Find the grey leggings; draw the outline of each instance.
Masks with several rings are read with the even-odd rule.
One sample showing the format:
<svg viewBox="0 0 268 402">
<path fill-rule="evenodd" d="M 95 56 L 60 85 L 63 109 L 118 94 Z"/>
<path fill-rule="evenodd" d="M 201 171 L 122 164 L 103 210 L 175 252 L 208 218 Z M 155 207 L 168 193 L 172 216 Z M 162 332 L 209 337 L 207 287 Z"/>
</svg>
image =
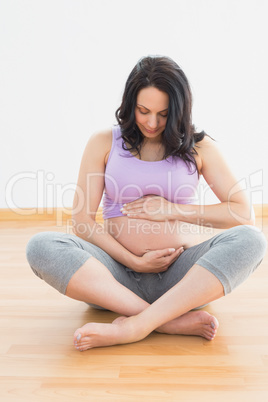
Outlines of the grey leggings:
<svg viewBox="0 0 268 402">
<path fill-rule="evenodd" d="M 229 293 L 246 279 L 260 264 L 265 254 L 267 244 L 266 239 L 262 232 L 253 226 L 244 225 L 231 228 L 195 246 L 186 249 L 173 264 L 169 267 L 167 271 L 159 274 L 145 273 L 137 273 L 116 261 L 100 248 L 74 235 L 55 232 L 42 232 L 35 235 L 28 241 L 26 252 L 28 261 L 34 273 L 60 292 L 65 294 L 68 283 L 76 271 L 92 256 L 105 265 L 117 281 L 151 304 L 182 279 L 195 263 L 205 268 L 212 273 L 219 279 L 223 286 L 225 294 Z"/>
</svg>

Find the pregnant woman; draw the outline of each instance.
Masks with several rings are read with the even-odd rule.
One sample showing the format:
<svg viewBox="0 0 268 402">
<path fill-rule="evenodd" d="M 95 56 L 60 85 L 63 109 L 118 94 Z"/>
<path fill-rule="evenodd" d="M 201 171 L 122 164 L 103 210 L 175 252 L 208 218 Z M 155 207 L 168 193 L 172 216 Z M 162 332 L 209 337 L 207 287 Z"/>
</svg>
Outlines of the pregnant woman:
<svg viewBox="0 0 268 402">
<path fill-rule="evenodd" d="M 265 236 L 254 225 L 254 218 L 249 201 L 224 160 L 213 139 L 204 132 L 197 133 L 191 120 L 192 98 L 189 83 L 182 69 L 168 57 L 144 57 L 134 67 L 127 80 L 121 105 L 116 113 L 118 125 L 91 136 L 83 154 L 73 206 L 73 234 L 50 232 L 39 233 L 32 237 L 27 246 L 27 257 L 30 265 L 35 274 L 62 293 L 74 299 L 83 301 L 96 308 L 107 309 L 120 315 L 112 324 L 88 323 L 74 332 L 74 346 L 81 351 L 91 348 L 139 341 L 155 330 L 162 333 L 194 335 L 201 336 L 208 340 L 214 339 L 219 324 L 216 317 L 199 308 L 227 294 L 244 281 L 260 265 L 266 250 Z M 198 182 L 201 174 L 221 202 L 214 205 L 199 205 L 197 193 Z M 222 229 L 222 232 L 202 242 L 195 234 L 197 226 L 201 226 Z M 96 223 L 96 213 L 103 197 L 104 225 Z"/>
</svg>

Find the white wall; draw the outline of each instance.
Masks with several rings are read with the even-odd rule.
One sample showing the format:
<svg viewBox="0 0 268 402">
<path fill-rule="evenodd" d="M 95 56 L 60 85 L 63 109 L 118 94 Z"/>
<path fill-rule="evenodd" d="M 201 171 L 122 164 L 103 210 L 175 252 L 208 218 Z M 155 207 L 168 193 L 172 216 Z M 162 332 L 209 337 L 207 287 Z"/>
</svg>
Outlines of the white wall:
<svg viewBox="0 0 268 402">
<path fill-rule="evenodd" d="M 140 57 L 149 54 L 160 54 L 172 57 L 183 68 L 191 83 L 194 97 L 193 119 L 198 128 L 203 129 L 217 140 L 235 173 L 251 191 L 255 203 L 268 202 L 268 189 L 264 185 L 268 177 L 267 144 L 268 126 L 266 113 L 268 86 L 267 78 L 268 64 L 266 55 L 268 31 L 266 18 L 268 9 L 266 0 L 97 0 L 0 0 L 0 131 L 1 135 L 0 182 L 0 208 L 71 206 L 81 158 L 86 142 L 93 131 L 112 126 L 115 121 L 114 112 L 119 105 L 125 81 L 130 71 Z"/>
</svg>

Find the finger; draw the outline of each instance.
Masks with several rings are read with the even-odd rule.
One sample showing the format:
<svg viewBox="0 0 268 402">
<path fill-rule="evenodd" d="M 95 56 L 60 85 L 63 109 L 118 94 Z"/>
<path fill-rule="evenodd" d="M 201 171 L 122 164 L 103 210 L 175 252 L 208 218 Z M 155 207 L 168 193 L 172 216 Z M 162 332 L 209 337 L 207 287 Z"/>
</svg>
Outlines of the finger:
<svg viewBox="0 0 268 402">
<path fill-rule="evenodd" d="M 139 212 L 141 213 L 127 213 L 123 215 L 126 216 L 129 218 L 137 219 L 141 219 L 145 220 L 154 221 L 152 220 L 159 221 L 155 219 L 154 220 L 154 216 L 149 215 L 144 212 Z"/>
<path fill-rule="evenodd" d="M 170 257 L 174 257 L 175 258 L 179 255 L 184 251 L 184 247 L 182 246 L 176 250 Z"/>
<path fill-rule="evenodd" d="M 137 204 L 133 206 L 123 206 L 120 210 L 123 214 L 134 213 L 135 213 L 143 211 L 143 204 L 139 203 L 140 204 Z"/>
<path fill-rule="evenodd" d="M 135 209 L 127 210 L 123 208 L 122 208 L 119 210 L 123 213 L 122 214 L 129 216 L 127 215 L 135 215 L 145 213 L 141 207 L 138 208 L 138 207 Z"/>
<path fill-rule="evenodd" d="M 170 256 L 166 257 L 166 260 L 170 261 L 169 262 L 169 266 L 175 261 L 178 259 L 178 258 L 184 251 L 183 247 L 180 248 Z"/>
<path fill-rule="evenodd" d="M 167 249 L 157 250 L 156 249 L 156 254 L 158 258 L 165 257 L 172 255 L 174 253 L 176 253 L 176 249 L 174 248 L 165 248 Z"/>
<path fill-rule="evenodd" d="M 138 205 L 142 205 L 145 201 L 146 200 L 146 196 L 142 196 L 144 197 L 141 197 L 135 200 L 128 203 L 123 204 L 123 207 L 126 208 L 130 208 L 134 207 Z"/>
<path fill-rule="evenodd" d="M 159 273 L 167 271 L 171 264 L 183 253 L 184 249 L 185 248 L 181 247 L 178 249 L 174 251 L 176 252 L 172 252 L 168 257 L 167 255 L 162 257 L 157 260 L 160 265 L 160 266 L 153 268 L 154 269 L 150 272 Z M 157 253 L 160 251 L 165 251 L 163 250 L 158 250 Z"/>
<path fill-rule="evenodd" d="M 176 251 L 170 254 L 171 255 L 164 256 L 165 261 L 169 261 L 169 263 L 177 259 L 180 254 L 184 251 L 184 248 L 182 247 L 178 248 L 180 249 L 174 250 Z"/>
<path fill-rule="evenodd" d="M 136 202 L 136 203 L 131 205 L 125 204 L 123 204 L 122 208 L 126 210 L 134 210 L 138 208 L 142 208 L 144 203 L 145 202 Z"/>
<path fill-rule="evenodd" d="M 182 246 L 180 247 L 174 252 L 174 256 L 177 255 L 181 254 L 184 250 L 184 247 Z"/>
<path fill-rule="evenodd" d="M 164 265 L 166 266 L 155 268 L 154 268 L 149 272 L 154 273 L 159 273 L 164 272 L 168 270 L 169 265 Z"/>
<path fill-rule="evenodd" d="M 149 201 L 154 199 L 158 199 L 162 197 L 157 196 L 145 195 L 145 196 L 138 198 L 138 199 L 128 203 L 123 204 L 122 208 L 126 210 L 130 210 L 133 208 L 143 207 L 143 205 Z"/>
</svg>

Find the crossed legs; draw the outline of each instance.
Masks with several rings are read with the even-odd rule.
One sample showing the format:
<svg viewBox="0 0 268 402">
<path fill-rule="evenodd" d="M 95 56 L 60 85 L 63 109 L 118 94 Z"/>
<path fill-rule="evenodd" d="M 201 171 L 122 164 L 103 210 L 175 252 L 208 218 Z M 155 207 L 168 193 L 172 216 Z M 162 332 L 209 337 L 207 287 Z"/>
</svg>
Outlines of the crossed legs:
<svg viewBox="0 0 268 402">
<path fill-rule="evenodd" d="M 153 285 L 154 297 L 147 300 L 156 300 L 150 305 L 134 292 L 141 294 L 123 266 L 114 260 L 102 250 L 74 235 L 51 232 L 37 233 L 27 244 L 26 253 L 28 261 L 34 273 L 63 294 L 78 300 L 98 305 L 123 315 L 110 324 L 89 323 L 77 330 L 74 335 L 74 343 L 80 351 L 93 347 L 135 342 L 146 337 L 152 330 L 172 334 L 198 335 L 212 340 L 218 327 L 217 319 L 204 311 L 190 311 L 197 307 L 208 303 L 230 292 L 245 280 L 260 264 L 266 252 L 267 242 L 262 232 L 251 226 L 243 225 L 229 229 L 198 245 L 185 250 L 175 262 L 168 269 L 168 276 L 163 274 L 160 286 L 157 291 L 157 280 Z M 162 289 L 169 289 L 166 293 L 162 294 Z M 150 276 L 148 284 L 152 283 Z"/>
<path fill-rule="evenodd" d="M 150 305 L 134 293 L 116 281 L 106 267 L 92 256 L 72 277 L 66 289 L 66 295 L 72 298 L 86 302 L 96 304 L 127 317 L 120 317 L 111 324 L 90 323 L 77 330 L 74 335 L 74 343 L 77 349 L 81 351 L 95 347 L 134 342 L 139 341 L 155 330 L 165 333 L 176 334 L 198 335 L 210 340 L 215 337 L 218 326 L 217 319 L 204 311 L 189 311 L 194 308 L 222 297 L 224 293 L 222 284 L 215 276 L 206 269 L 196 264 L 190 269 L 183 279 L 157 300 Z"/>
</svg>

